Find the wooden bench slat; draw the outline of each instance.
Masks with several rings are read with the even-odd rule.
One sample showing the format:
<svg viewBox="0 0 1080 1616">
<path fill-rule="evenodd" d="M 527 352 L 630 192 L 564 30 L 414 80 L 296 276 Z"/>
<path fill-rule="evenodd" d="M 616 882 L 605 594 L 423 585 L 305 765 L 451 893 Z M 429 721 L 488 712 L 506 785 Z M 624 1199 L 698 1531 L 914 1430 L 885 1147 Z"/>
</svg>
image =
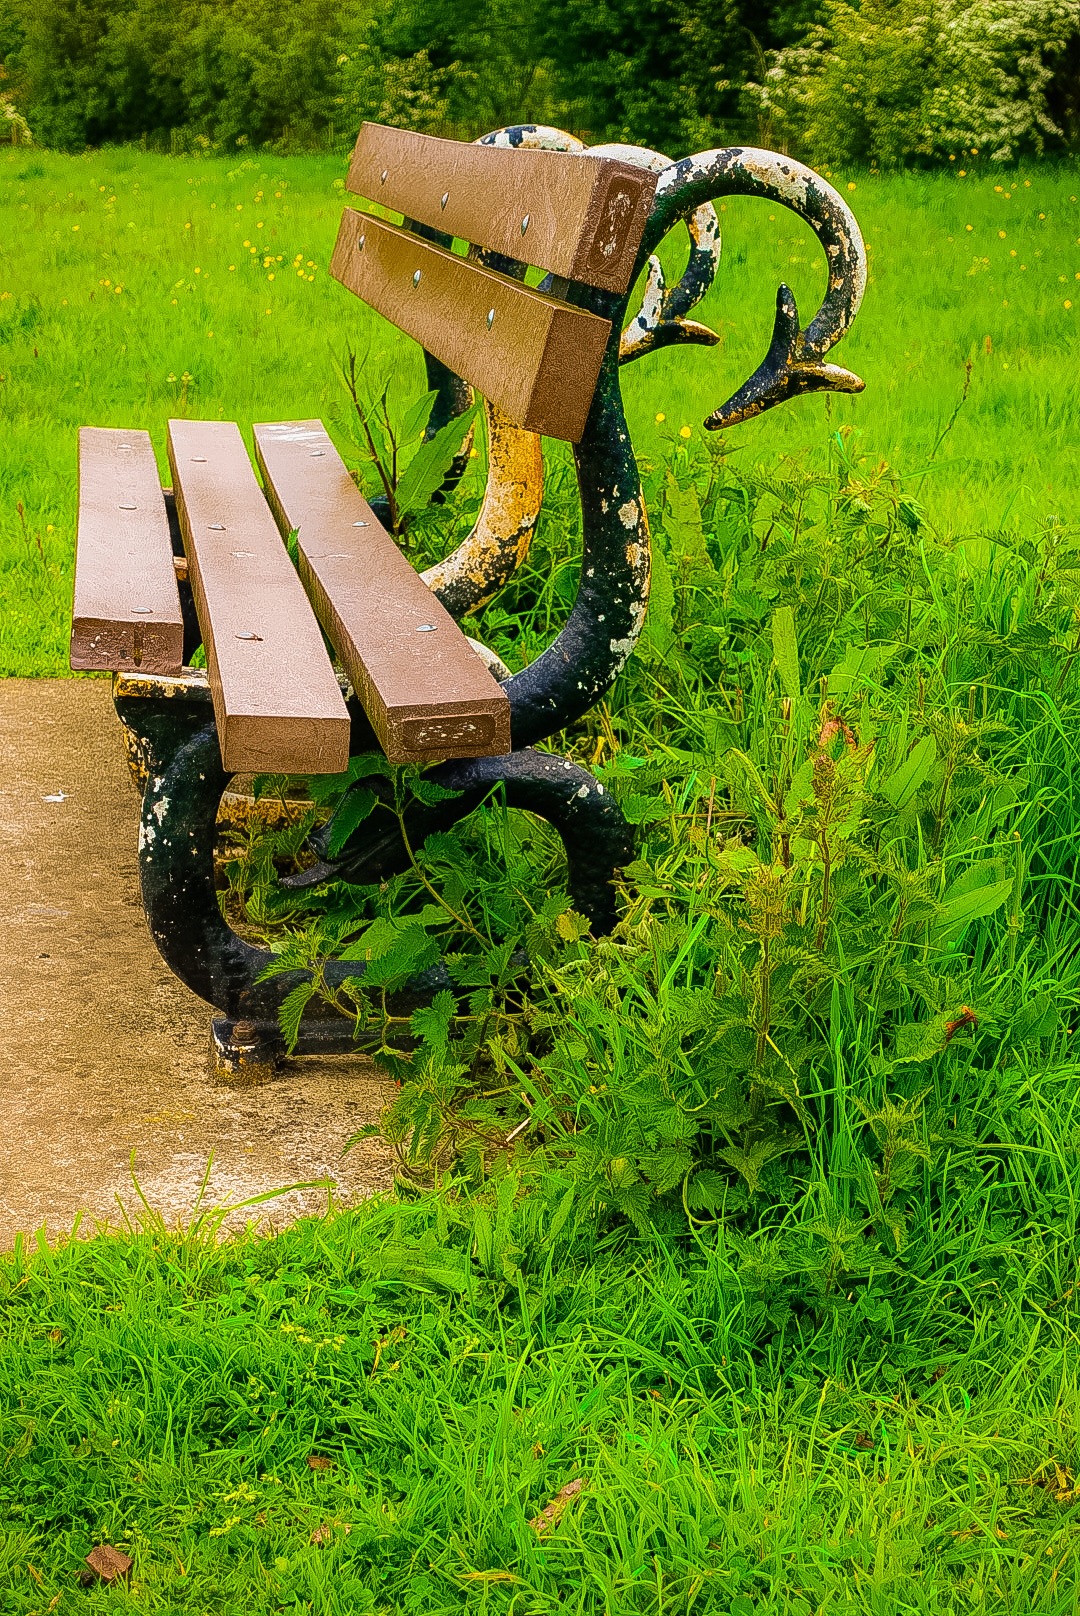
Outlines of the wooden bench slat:
<svg viewBox="0 0 1080 1616">
<path fill-rule="evenodd" d="M 588 154 L 485 146 L 430 136 L 367 122 L 361 129 L 352 158 L 347 183 L 349 190 L 412 219 L 508 257 L 615 292 L 627 291 L 656 188 L 657 174 L 618 159 Z"/>
<path fill-rule="evenodd" d="M 79 504 L 70 664 L 73 669 L 122 671 L 175 676 L 181 672 L 183 646 L 183 625 L 165 503 L 151 441 L 148 432 L 86 427 L 79 432 Z"/>
<path fill-rule="evenodd" d="M 423 582 L 356 487 L 320 420 L 255 425 L 253 437 L 270 504 L 283 532 L 298 530 L 299 570 L 323 626 L 343 664 L 390 762 L 421 763 L 459 757 L 502 755 L 510 751 L 510 707 L 504 691 L 478 657 L 458 625 Z"/>
<path fill-rule="evenodd" d="M 611 329 L 610 322 L 470 262 L 374 216 L 345 209 L 330 266 L 334 276 L 503 410 L 515 424 L 538 433 L 577 442 L 583 432 Z"/>
<path fill-rule="evenodd" d="M 344 701 L 312 610 L 254 474 L 238 427 L 231 422 L 169 421 L 169 451 L 177 506 L 204 643 L 223 762 L 226 770 L 283 773 L 339 773 L 348 766 L 350 724 Z"/>
</svg>

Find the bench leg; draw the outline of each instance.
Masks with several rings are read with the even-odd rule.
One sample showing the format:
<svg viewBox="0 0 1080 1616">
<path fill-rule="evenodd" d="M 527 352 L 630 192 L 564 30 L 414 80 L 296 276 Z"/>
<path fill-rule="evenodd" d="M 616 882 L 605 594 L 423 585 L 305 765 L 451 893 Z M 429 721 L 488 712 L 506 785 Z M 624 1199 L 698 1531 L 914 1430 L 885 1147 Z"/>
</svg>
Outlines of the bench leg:
<svg viewBox="0 0 1080 1616">
<path fill-rule="evenodd" d="M 274 956 L 237 936 L 220 912 L 214 861 L 217 812 L 230 778 L 222 767 L 215 726 L 205 701 L 117 696 L 116 706 L 126 727 L 134 733 L 147 772 L 139 835 L 140 880 L 147 923 L 159 952 L 177 977 L 219 1012 L 212 1026 L 212 1050 L 217 1072 L 226 1079 L 254 1081 L 269 1074 L 286 1053 L 278 1022 L 279 1005 L 307 974 L 298 970 L 258 980 Z M 614 878 L 633 853 L 632 833 L 615 801 L 587 771 L 569 761 L 529 749 L 503 757 L 462 760 L 440 765 L 431 776 L 460 795 L 429 808 L 417 803 L 408 827 L 413 845 L 462 818 L 501 786 L 508 805 L 535 813 L 551 822 L 566 846 L 571 898 L 598 936 L 610 931 L 616 920 Z M 282 882 L 289 887 L 316 885 L 328 879 L 378 880 L 407 867 L 408 857 L 396 825 L 386 835 L 362 840 L 364 826 L 340 858 Z M 350 1052 L 358 1045 L 352 1022 L 321 1008 L 303 1019 L 295 1054 Z M 452 983 L 441 965 L 423 973 L 389 997 L 391 1013 L 406 1017 Z M 329 962 L 325 973 L 332 986 L 364 973 L 361 961 Z"/>
<path fill-rule="evenodd" d="M 224 920 L 218 904 L 214 862 L 216 816 L 230 776 L 222 768 L 215 726 L 207 723 L 194 732 L 179 719 L 170 721 L 158 702 L 130 702 L 121 716 L 141 735 L 151 767 L 144 794 L 139 837 L 139 866 L 144 908 L 151 935 L 164 960 L 183 983 L 220 1012 L 212 1031 L 212 1051 L 219 1076 L 250 1081 L 267 1075 L 287 1053 L 278 1025 L 278 1009 L 288 993 L 307 977 L 299 970 L 258 980 L 274 956 L 240 938 Z M 295 1054 L 350 1052 L 358 1046 L 351 1021 L 322 1010 L 304 1018 Z M 445 969 L 437 968 L 423 974 L 390 997 L 392 1014 L 407 1016 L 451 984 Z M 331 961 L 325 973 L 332 986 L 363 973 L 363 964 Z"/>
</svg>

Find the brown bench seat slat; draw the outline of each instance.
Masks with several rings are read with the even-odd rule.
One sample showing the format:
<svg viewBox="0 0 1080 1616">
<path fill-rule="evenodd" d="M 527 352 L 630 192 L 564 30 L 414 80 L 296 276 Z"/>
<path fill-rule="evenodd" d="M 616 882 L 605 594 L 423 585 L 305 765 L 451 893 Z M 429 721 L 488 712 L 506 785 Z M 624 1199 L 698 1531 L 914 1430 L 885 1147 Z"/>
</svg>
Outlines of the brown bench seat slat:
<svg viewBox="0 0 1080 1616">
<path fill-rule="evenodd" d="M 335 277 L 493 402 L 517 425 L 539 433 L 576 442 L 583 432 L 610 332 L 610 322 L 470 262 L 374 216 L 345 209 L 330 268 Z"/>
<path fill-rule="evenodd" d="M 177 676 L 182 666 L 183 625 L 165 503 L 150 437 L 147 432 L 85 427 L 79 433 L 79 506 L 70 664 L 73 669 L 123 671 Z"/>
<path fill-rule="evenodd" d="M 618 159 L 581 153 L 491 147 L 434 137 L 367 122 L 360 131 L 347 179 L 349 190 L 405 216 L 464 240 L 563 276 L 617 292 L 627 291 L 656 187 L 658 175 Z"/>
<path fill-rule="evenodd" d="M 350 721 L 312 609 L 254 474 L 238 427 L 232 423 L 174 420 L 169 422 L 169 450 L 177 506 L 205 648 L 223 764 L 230 772 L 339 773 L 348 766 Z"/>
<path fill-rule="evenodd" d="M 475 653 L 456 622 L 432 594 L 358 491 L 320 420 L 256 425 L 253 436 L 269 500 L 283 532 L 298 530 L 299 570 L 323 627 L 334 646 L 391 763 L 422 763 L 456 757 L 501 755 L 510 752 L 510 708 L 505 693 Z"/>
</svg>

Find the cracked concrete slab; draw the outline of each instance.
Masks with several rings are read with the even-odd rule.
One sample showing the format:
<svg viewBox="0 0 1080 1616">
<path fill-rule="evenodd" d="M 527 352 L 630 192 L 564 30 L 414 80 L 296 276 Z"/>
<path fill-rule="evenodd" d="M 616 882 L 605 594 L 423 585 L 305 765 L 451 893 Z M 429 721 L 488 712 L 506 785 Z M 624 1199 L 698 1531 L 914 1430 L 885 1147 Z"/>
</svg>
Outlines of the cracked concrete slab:
<svg viewBox="0 0 1080 1616">
<path fill-rule="evenodd" d="M 390 1186 L 389 1154 L 380 1139 L 366 1139 L 343 1157 L 342 1146 L 361 1126 L 376 1122 L 392 1091 L 392 1083 L 361 1055 L 288 1062 L 272 1081 L 253 1087 L 226 1087 L 213 1080 L 208 1059 L 210 1009 L 174 978 L 156 952 L 142 917 L 136 859 L 138 800 L 125 763 L 107 679 L 0 680 L 0 1020 L 0 1247 L 9 1248 L 17 1231 L 63 1234 L 81 1213 L 82 1229 L 146 1216 L 132 1179 L 132 1161 L 142 1196 L 168 1225 L 189 1222 L 209 1160 L 213 1160 L 202 1208 L 226 1205 L 290 1185 L 307 1185 L 258 1207 L 229 1214 L 227 1226 L 258 1218 L 272 1226 L 326 1207 L 329 1193 L 341 1204 Z"/>
</svg>

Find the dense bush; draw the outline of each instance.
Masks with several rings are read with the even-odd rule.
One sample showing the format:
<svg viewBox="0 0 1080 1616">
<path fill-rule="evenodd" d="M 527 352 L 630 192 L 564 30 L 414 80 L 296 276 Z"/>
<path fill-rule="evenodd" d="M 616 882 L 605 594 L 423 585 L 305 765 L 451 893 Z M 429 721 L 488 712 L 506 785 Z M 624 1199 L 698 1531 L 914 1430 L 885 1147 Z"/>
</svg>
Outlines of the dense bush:
<svg viewBox="0 0 1080 1616">
<path fill-rule="evenodd" d="M 100 0 L 12 0 L 0 24 L 0 57 L 34 135 L 44 145 L 75 149 L 108 141 L 143 139 L 153 145 L 255 143 L 291 149 L 338 144 L 365 116 L 468 133 L 523 120 L 566 123 L 600 138 L 632 139 L 664 148 L 706 144 L 741 112 L 743 83 L 763 53 L 795 39 L 816 14 L 818 0 L 683 0 L 606 1 L 560 0 L 539 11 L 501 0 L 479 7 L 471 0 L 346 0 L 339 6 L 324 0 Z"/>
<path fill-rule="evenodd" d="M 676 446 L 645 478 L 655 529 L 653 592 L 643 641 L 607 701 L 562 738 L 601 777 L 637 830 L 641 858 L 628 869 L 619 927 L 598 943 L 569 904 L 558 841 L 539 821 L 484 811 L 426 841 L 410 872 L 374 887 L 339 881 L 302 895 L 266 879 L 295 860 L 315 815 L 239 844 L 229 865 L 229 915 L 280 948 L 279 969 L 313 969 L 282 1011 L 287 1038 L 322 994 L 351 1016 L 401 1086 L 382 1127 L 406 1175 L 480 1184 L 527 1142 L 533 1167 L 571 1185 L 583 1213 L 678 1229 L 719 1218 L 744 1246 L 746 1291 L 775 1322 L 790 1306 L 839 1311 L 862 1284 L 886 1307 L 931 1271 L 933 1247 L 951 1214 L 936 1185 L 946 1160 L 963 1176 L 1012 1132 L 1015 1097 L 1068 1065 L 1072 996 L 1053 964 L 1071 948 L 1068 855 L 1080 781 L 1066 740 L 1078 705 L 1076 536 L 1058 522 L 1011 550 L 982 538 L 947 541 L 887 466 L 865 464 L 840 432 L 828 466 L 778 476 L 734 468 L 721 446 Z M 536 656 L 574 589 L 572 485 L 554 467 L 536 552 L 476 629 L 512 666 Z M 436 787 L 374 758 L 355 759 L 350 774 L 314 783 L 317 801 L 337 804 L 330 848 L 363 837 Z M 405 1025 L 387 1012 L 386 992 L 441 959 L 454 985 Z M 366 974 L 331 994 L 322 969 L 328 955 L 367 961 Z M 421 563 L 446 518 L 438 510 L 408 538 Z M 523 995 L 519 947 L 534 963 Z M 1073 1195 L 1043 1179 L 1038 1196 Z"/>
<path fill-rule="evenodd" d="M 293 150 L 342 146 L 365 117 L 468 136 L 517 120 L 554 123 L 599 139 L 634 141 L 677 154 L 737 140 L 776 144 L 813 159 L 898 164 L 976 148 L 998 158 L 1075 146 L 1080 137 L 1080 0 L 644 0 L 558 0 L 539 11 L 501 0 L 480 7 L 468 0 L 179 0 L 12 0 L 0 22 L 0 81 L 38 143 L 66 149 L 132 139 L 171 149 L 247 145 Z"/>
<path fill-rule="evenodd" d="M 374 8 L 362 2 L 338 6 L 327 0 L 230 0 L 188 0 L 178 9 L 163 0 L 45 0 L 35 5 L 16 0 L 17 23 L 0 35 L 10 80 L 36 139 L 45 145 L 71 150 L 104 142 L 141 139 L 152 144 L 231 146 L 254 144 L 301 150 L 335 143 L 366 117 L 394 118 L 420 128 L 445 120 L 449 109 L 443 89 L 448 71 L 433 67 L 425 50 L 403 53 L 384 46 Z"/>
<path fill-rule="evenodd" d="M 757 93 L 777 130 L 808 157 L 845 162 L 871 161 L 889 167 L 974 150 L 1000 160 L 1075 144 L 1080 131 L 1080 0 L 860 0 L 825 0 L 825 16 L 802 43 L 779 52 Z"/>
</svg>

